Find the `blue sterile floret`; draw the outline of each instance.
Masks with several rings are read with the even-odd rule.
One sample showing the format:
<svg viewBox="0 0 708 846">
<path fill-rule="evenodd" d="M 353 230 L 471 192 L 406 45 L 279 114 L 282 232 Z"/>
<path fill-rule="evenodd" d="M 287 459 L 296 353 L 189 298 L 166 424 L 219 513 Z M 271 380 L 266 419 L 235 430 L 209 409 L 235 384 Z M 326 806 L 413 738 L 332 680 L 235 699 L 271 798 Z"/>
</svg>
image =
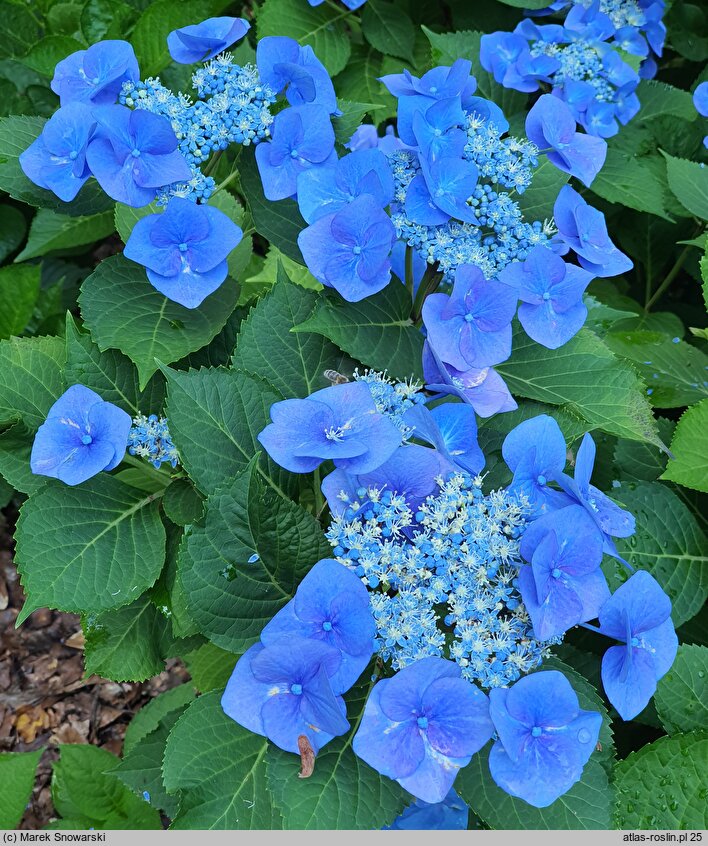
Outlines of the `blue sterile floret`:
<svg viewBox="0 0 708 846">
<path fill-rule="evenodd" d="M 174 469 L 179 462 L 179 457 L 170 435 L 167 419 L 153 414 L 146 416 L 141 414 L 133 418 L 128 438 L 128 451 L 131 455 L 140 457 L 149 461 L 155 468 L 159 469 L 163 463 L 169 463 Z"/>
</svg>

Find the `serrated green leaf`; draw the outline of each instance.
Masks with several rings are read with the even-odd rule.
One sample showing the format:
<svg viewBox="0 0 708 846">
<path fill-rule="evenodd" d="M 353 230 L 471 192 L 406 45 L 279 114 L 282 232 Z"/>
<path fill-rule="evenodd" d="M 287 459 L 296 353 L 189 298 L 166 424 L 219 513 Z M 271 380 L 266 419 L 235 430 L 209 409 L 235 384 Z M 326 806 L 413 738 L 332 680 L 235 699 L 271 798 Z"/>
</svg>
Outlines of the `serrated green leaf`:
<svg viewBox="0 0 708 846">
<path fill-rule="evenodd" d="M 114 776 L 108 772 L 116 766 L 118 758 L 106 750 L 94 745 L 59 745 L 60 759 L 54 765 L 52 779 L 52 797 L 56 811 L 63 817 L 80 820 L 83 826 L 98 829 L 162 829 L 159 814 L 142 799 L 137 797 Z"/>
<path fill-rule="evenodd" d="M 704 399 L 684 413 L 677 424 L 671 444 L 671 451 L 674 457 L 669 461 L 665 471 L 661 477 L 699 491 L 708 492 L 708 399 Z"/>
<path fill-rule="evenodd" d="M 0 262 L 2 262 L 19 247 L 24 238 L 27 227 L 24 215 L 16 208 L 8 204 L 4 204 L 0 206 Z"/>
<path fill-rule="evenodd" d="M 664 197 L 664 188 L 661 181 L 643 158 L 631 155 L 610 145 L 604 165 L 592 183 L 592 191 L 599 196 L 611 203 L 617 203 L 636 210 L 650 213 L 670 221 L 672 218 L 665 206 Z"/>
<path fill-rule="evenodd" d="M 604 768 L 598 761 L 592 759 L 585 765 L 581 780 L 548 807 L 539 809 L 509 795 L 495 784 L 489 773 L 488 760 L 488 747 L 473 756 L 471 763 L 461 770 L 455 782 L 455 789 L 481 819 L 493 829 L 556 830 L 610 829 L 614 795 Z"/>
<path fill-rule="evenodd" d="M 361 20 L 362 33 L 368 42 L 376 49 L 385 54 L 401 58 L 409 62 L 413 62 L 413 49 L 415 38 L 415 28 L 410 18 L 401 7 L 383 0 L 368 0 L 363 9 Z"/>
<path fill-rule="evenodd" d="M 223 327 L 235 306 L 237 295 L 236 283 L 228 279 L 196 309 L 189 309 L 164 297 L 147 281 L 144 268 L 120 256 L 114 256 L 102 262 L 83 283 L 79 303 L 86 326 L 101 350 L 118 349 L 130 358 L 138 368 L 141 388 L 145 386 L 151 377 L 158 369 L 156 358 L 167 364 L 176 361 L 208 344 Z"/>
<path fill-rule="evenodd" d="M 165 513 L 172 522 L 179 526 L 186 526 L 200 519 L 203 514 L 204 502 L 202 497 L 189 480 L 183 479 L 175 479 L 165 491 L 162 502 Z"/>
<path fill-rule="evenodd" d="M 484 69 L 480 61 L 480 43 L 483 33 L 474 31 L 434 33 L 425 26 L 421 27 L 430 42 L 433 56 L 433 64 L 451 65 L 459 58 L 468 59 L 472 64 L 472 74 L 478 83 L 475 94 L 494 101 L 506 115 L 512 115 L 523 110 L 527 102 L 527 95 L 505 88 L 496 82 L 493 76 Z"/>
<path fill-rule="evenodd" d="M 615 781 L 617 789 L 616 826 L 623 829 L 682 830 L 699 830 L 708 828 L 708 807 L 705 801 L 705 774 L 708 761 L 708 733 L 696 731 L 671 737 L 664 737 L 633 752 L 615 767 Z"/>
<path fill-rule="evenodd" d="M 307 225 L 301 215 L 296 202 L 290 199 L 274 202 L 267 200 L 264 194 L 254 155 L 250 150 L 245 150 L 240 157 L 238 165 L 242 188 L 248 199 L 249 207 L 256 231 L 291 259 L 304 266 L 304 261 L 297 242 L 298 235 Z"/>
<path fill-rule="evenodd" d="M 0 268 L 0 339 L 22 334 L 31 318 L 39 295 L 40 285 L 40 267 L 36 265 L 19 265 Z"/>
<path fill-rule="evenodd" d="M 40 26 L 39 22 L 29 9 L 11 0 L 0 3 L 0 18 L 3 24 L 3 37 L 0 43 L 0 56 L 22 56 L 40 39 Z"/>
<path fill-rule="evenodd" d="M 141 70 L 141 79 L 159 74 L 171 61 L 166 42 L 167 36 L 172 30 L 193 24 L 218 14 L 229 5 L 227 0 L 181 0 L 176 4 L 171 0 L 159 0 L 148 5 L 138 19 L 132 33 L 131 42 L 135 50 Z"/>
<path fill-rule="evenodd" d="M 257 273 L 245 279 L 241 284 L 240 289 L 239 304 L 244 304 L 270 290 L 276 283 L 279 265 L 281 265 L 287 276 L 294 284 L 311 291 L 323 291 L 323 285 L 315 279 L 306 267 L 290 258 L 277 248 L 271 245 Z"/>
<path fill-rule="evenodd" d="M 119 406 L 133 417 L 139 414 L 159 413 L 165 397 L 165 379 L 159 372 L 152 377 L 144 392 L 140 391 L 138 371 L 129 358 L 116 349 L 108 349 L 102 352 L 87 333 L 80 330 L 71 314 L 67 312 L 66 335 L 67 360 L 64 372 L 67 384 L 81 384 L 97 392 L 103 400 Z"/>
<path fill-rule="evenodd" d="M 345 697 L 348 718 L 353 727 L 351 731 L 327 744 L 316 757 L 313 775 L 305 779 L 297 779 L 301 764 L 299 757 L 270 746 L 266 758 L 266 775 L 273 802 L 283 816 L 284 828 L 297 830 L 326 829 L 334 830 L 377 829 L 392 822 L 410 800 L 410 795 L 394 781 L 379 774 L 354 754 L 351 744 L 372 686 L 368 680 L 353 688 Z"/>
<path fill-rule="evenodd" d="M 279 281 L 251 310 L 247 319 L 242 324 L 232 362 L 233 367 L 264 379 L 286 397 L 306 397 L 313 392 L 330 384 L 323 375 L 327 368 L 338 370 L 345 363 L 345 358 L 339 349 L 322 335 L 294 333 L 289 329 L 308 320 L 319 300 L 318 295 L 291 283 L 279 267 Z"/>
<path fill-rule="evenodd" d="M 411 304 L 410 297 L 405 287 L 393 279 L 382 291 L 359 302 L 346 302 L 337 294 L 326 292 L 321 296 L 311 317 L 294 327 L 292 331 L 296 333 L 316 333 L 324 336 L 357 360 L 376 370 L 387 370 L 392 377 L 403 379 L 422 376 L 421 362 L 423 343 L 423 337 L 410 318 Z"/>
<path fill-rule="evenodd" d="M 88 43 L 92 44 L 105 39 L 118 39 L 124 37 L 126 32 L 130 29 L 134 20 L 138 15 L 138 11 L 134 6 L 119 0 L 86 0 L 81 10 L 80 24 L 82 33 Z"/>
<path fill-rule="evenodd" d="M 669 487 L 658 482 L 644 483 L 625 485 L 616 493 L 620 501 L 636 518 L 636 534 L 630 538 L 617 540 L 618 549 L 634 568 L 649 570 L 672 600 L 672 616 L 675 626 L 679 626 L 698 612 L 708 597 L 708 556 L 706 552 L 706 538 L 692 513 Z M 620 565 L 616 565 L 618 573 Z"/>
<path fill-rule="evenodd" d="M 182 791 L 181 807 L 172 824 L 171 829 L 276 829 L 270 795 L 266 787 L 265 769 L 266 739 L 245 729 L 225 715 L 220 703 L 221 693 L 208 693 L 195 700 L 181 716 L 168 738 L 163 765 L 164 784 L 169 792 Z"/>
<path fill-rule="evenodd" d="M 185 655 L 184 660 L 191 675 L 193 684 L 200 692 L 204 693 L 214 690 L 223 690 L 234 669 L 236 663 L 240 655 L 225 650 L 209 642 L 200 646 L 196 650 Z"/>
<path fill-rule="evenodd" d="M 496 368 L 506 381 L 513 395 L 518 395 L 553 405 L 562 405 L 568 411 L 581 417 L 594 427 L 619 437 L 660 444 L 651 410 L 644 395 L 644 388 L 635 371 L 626 363 L 616 358 L 604 343 L 586 327 L 558 350 L 549 350 L 530 340 L 517 326 L 514 335 L 512 355 L 509 360 Z"/>
<path fill-rule="evenodd" d="M 136 748 L 139 743 L 160 725 L 161 719 L 174 712 L 181 712 L 184 707 L 196 697 L 192 685 L 185 683 L 177 686 L 159 694 L 149 701 L 133 716 L 126 730 L 123 746 L 123 753 L 126 755 Z"/>
<path fill-rule="evenodd" d="M 180 797 L 179 791 L 171 795 L 165 790 L 162 778 L 162 766 L 165 749 L 170 732 L 185 709 L 189 705 L 185 703 L 163 716 L 156 727 L 131 748 L 130 752 L 124 752 L 124 756 L 110 774 L 115 776 L 137 795 L 142 797 L 145 791 L 150 796 L 149 802 L 153 807 L 162 809 L 168 817 L 174 817 L 179 809 Z"/>
<path fill-rule="evenodd" d="M 45 36 L 32 45 L 31 49 L 19 60 L 25 65 L 46 77 L 52 77 L 57 63 L 76 51 L 85 49 L 85 45 L 73 38 L 67 35 L 50 34 Z"/>
<path fill-rule="evenodd" d="M 140 207 L 133 207 L 120 203 L 115 203 L 114 214 L 114 227 L 123 242 L 127 243 L 133 228 L 138 221 L 151 214 L 159 213 L 160 209 L 155 201 L 148 205 Z"/>
<path fill-rule="evenodd" d="M 65 359 L 64 339 L 53 337 L 13 338 L 0 341 L 0 423 L 7 423 L 20 418 L 33 432 L 43 423 L 50 408 L 64 390 L 62 371 Z"/>
<path fill-rule="evenodd" d="M 148 496 L 104 473 L 77 487 L 70 487 L 52 479 L 22 505 L 16 533 L 16 561 L 27 599 L 21 615 L 22 620 L 34 609 L 45 606 L 66 611 L 94 613 L 128 604 L 154 583 L 164 563 L 165 551 L 165 532 L 159 517 L 158 504 L 153 494 Z"/>
<path fill-rule="evenodd" d="M 681 118 L 688 121 L 694 121 L 698 116 L 690 93 L 660 81 L 642 79 L 637 88 L 636 93 L 641 103 L 641 108 L 636 117 L 637 122 L 644 122 L 658 116 L 672 116 Z"/>
<path fill-rule="evenodd" d="M 342 21 L 351 13 L 345 6 L 341 10 L 325 4 L 314 7 L 304 6 L 297 0 L 265 0 L 259 11 L 257 19 L 257 34 L 259 40 L 267 36 L 287 36 L 294 39 L 303 45 L 309 45 L 326 68 L 330 76 L 334 76 L 346 66 L 351 50 L 349 37 Z"/>
<path fill-rule="evenodd" d="M 283 398 L 263 381 L 236 370 L 216 369 L 186 372 L 167 370 L 168 388 L 167 416 L 170 422 L 170 431 L 180 456 L 181 463 L 202 493 L 212 492 L 244 469 L 255 454 L 263 451 L 255 436 L 268 424 L 270 406 Z M 296 488 L 297 480 L 262 454 L 257 472 L 275 490 L 286 496 Z"/>
<path fill-rule="evenodd" d="M 527 221 L 543 221 L 552 219 L 556 199 L 560 190 L 569 180 L 570 176 L 557 168 L 547 157 L 543 157 L 538 167 L 534 170 L 532 183 L 516 200 Z"/>
<path fill-rule="evenodd" d="M 164 658 L 160 642 L 168 625 L 167 620 L 155 607 L 148 597 L 144 596 L 129 605 L 97 615 L 89 614 L 83 622 L 85 641 L 84 657 L 86 674 L 94 674 L 116 681 L 143 681 L 161 672 L 164 667 Z"/>
<path fill-rule="evenodd" d="M 41 749 L 33 752 L 17 753 L 0 753 L 0 794 L 3 800 L 0 806 L 0 828 L 7 829 L 13 829 L 18 826 L 24 814 L 25 808 L 31 796 L 34 784 L 36 768 L 42 753 Z"/>
<path fill-rule="evenodd" d="M 480 420 L 480 431 L 490 429 L 504 436 L 522 422 L 533 417 L 543 414 L 553 416 L 560 427 L 566 441 L 571 443 L 579 438 L 589 430 L 589 424 L 582 418 L 562 406 L 553 407 L 539 402 L 521 400 L 516 410 L 499 414 Z"/>
<path fill-rule="evenodd" d="M 658 408 L 673 408 L 699 401 L 708 395 L 708 389 L 705 384 L 708 356 L 696 347 L 681 340 L 676 341 L 662 333 L 643 330 L 633 331 L 618 331 L 607 334 L 604 339 L 609 348 L 616 354 L 632 362 L 644 379 L 648 387 L 647 393 L 651 404 Z"/>
<path fill-rule="evenodd" d="M 331 553 L 319 522 L 301 507 L 270 489 L 259 478 L 255 459 L 243 472 L 208 498 L 203 524 L 193 528 L 181 550 L 178 565 L 179 578 L 185 590 L 190 613 L 203 633 L 214 643 L 232 652 L 239 653 L 256 641 L 267 621 L 291 599 L 299 582 L 316 562 Z"/>
<path fill-rule="evenodd" d="M 338 97 L 345 101 L 377 103 L 381 105 L 375 116 L 378 122 L 396 114 L 397 102 L 377 79 L 384 74 L 384 64 L 387 60 L 381 53 L 365 44 L 353 44 L 351 55 L 345 68 L 336 76 L 334 83 Z M 399 60 L 396 72 L 401 70 Z"/>
<path fill-rule="evenodd" d="M 26 177 L 19 164 L 19 156 L 42 132 L 46 119 L 32 116 L 11 116 L 0 119 L 0 188 L 15 198 L 34 206 L 52 209 L 71 216 L 96 214 L 112 208 L 114 201 L 105 194 L 94 179 L 90 179 L 71 203 L 64 202 L 51 192 L 35 185 Z"/>
<path fill-rule="evenodd" d="M 619 439 L 614 450 L 614 462 L 617 473 L 622 482 L 637 481 L 654 481 L 659 478 L 666 466 L 669 457 L 662 450 L 651 444 Z M 669 444 L 674 429 L 675 423 L 664 418 L 657 418 L 659 435 L 664 443 Z"/>
<path fill-rule="evenodd" d="M 666 162 L 668 183 L 672 192 L 684 208 L 693 215 L 704 220 L 708 220 L 708 167 L 701 164 L 672 156 L 662 150 Z"/>
<path fill-rule="evenodd" d="M 41 488 L 46 481 L 46 477 L 33 474 L 30 468 L 30 456 L 35 433 L 20 421 L 0 433 L 0 473 L 14 489 L 22 493 L 30 494 Z"/>
<path fill-rule="evenodd" d="M 659 680 L 654 699 L 660 719 L 669 734 L 707 728 L 708 722 L 708 647 L 697 645 L 680 645 L 676 658 L 669 672 Z"/>
<path fill-rule="evenodd" d="M 362 122 L 364 117 L 369 114 L 373 114 L 383 106 L 379 104 L 354 102 L 342 99 L 338 99 L 338 105 L 341 115 L 337 115 L 333 116 L 332 122 L 335 132 L 335 138 L 337 142 L 342 145 L 346 145 L 349 141 L 355 131 Z"/>
</svg>

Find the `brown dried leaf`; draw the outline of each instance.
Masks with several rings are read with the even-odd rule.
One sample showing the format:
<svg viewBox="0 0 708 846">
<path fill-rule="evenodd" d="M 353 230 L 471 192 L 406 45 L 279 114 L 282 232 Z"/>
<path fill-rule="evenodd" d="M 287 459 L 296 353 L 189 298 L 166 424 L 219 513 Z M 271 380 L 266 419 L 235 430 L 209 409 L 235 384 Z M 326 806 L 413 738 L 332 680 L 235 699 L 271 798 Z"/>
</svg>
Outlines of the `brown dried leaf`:
<svg viewBox="0 0 708 846">
<path fill-rule="evenodd" d="M 314 773 L 315 759 L 315 753 L 306 735 L 298 735 L 298 748 L 301 758 L 301 768 L 298 775 L 299 778 L 308 778 Z"/>
</svg>

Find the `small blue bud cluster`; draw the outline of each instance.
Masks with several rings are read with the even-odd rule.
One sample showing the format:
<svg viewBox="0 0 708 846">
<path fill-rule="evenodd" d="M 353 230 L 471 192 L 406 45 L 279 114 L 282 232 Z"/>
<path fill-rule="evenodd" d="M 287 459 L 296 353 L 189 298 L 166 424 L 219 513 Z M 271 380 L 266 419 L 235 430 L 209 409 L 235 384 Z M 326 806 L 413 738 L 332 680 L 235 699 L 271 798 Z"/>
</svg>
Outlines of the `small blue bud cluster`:
<svg viewBox="0 0 708 846">
<path fill-rule="evenodd" d="M 615 100 L 616 88 L 603 76 L 603 57 L 599 42 L 587 40 L 579 40 L 564 44 L 537 40 L 530 45 L 531 56 L 535 57 L 543 55 L 551 57 L 558 61 L 560 67 L 555 72 L 553 77 L 554 85 L 561 86 L 570 81 L 585 82 L 591 85 L 595 91 L 594 99 L 599 102 L 611 103 Z"/>
<path fill-rule="evenodd" d="M 203 175 L 201 168 L 213 153 L 227 148 L 232 142 L 244 145 L 256 144 L 268 136 L 273 117 L 270 110 L 277 97 L 268 85 L 262 85 L 256 65 L 238 66 L 229 53 L 223 53 L 196 71 L 191 78 L 199 99 L 193 102 L 190 97 L 182 93 L 175 94 L 164 86 L 158 78 L 149 78 L 144 81 L 124 83 L 119 102 L 134 109 L 143 109 L 168 118 L 177 137 L 180 151 L 192 170 L 193 178 L 187 182 L 168 185 L 158 193 L 158 204 L 165 205 L 172 195 L 198 201 L 206 201 L 214 190 L 215 183 L 212 177 Z"/>
<path fill-rule="evenodd" d="M 543 642 L 536 640 L 516 583 L 520 563 L 518 542 L 526 524 L 527 508 L 523 497 L 500 490 L 485 496 L 481 489 L 481 478 L 455 473 L 446 480 L 438 479 L 439 493 L 426 499 L 414 514 L 403 495 L 374 488 L 360 488 L 341 516 L 334 519 L 326 535 L 338 560 L 358 575 L 371 592 L 371 605 L 377 625 L 378 654 L 397 670 L 425 657 L 445 655 L 459 664 L 465 677 L 486 687 L 504 687 L 539 665 L 548 655 L 549 647 L 559 639 Z"/>
<path fill-rule="evenodd" d="M 177 465 L 179 460 L 177 451 L 171 439 L 166 419 L 153 414 L 148 417 L 144 415 L 139 415 L 134 418 L 128 441 L 128 450 L 131 455 L 140 457 L 150 461 L 155 468 L 159 469 L 164 462 L 169 462 L 174 469 Z"/>
<path fill-rule="evenodd" d="M 418 404 L 424 404 L 428 398 L 423 391 L 423 384 L 412 378 L 408 381 L 395 382 L 388 377 L 385 371 L 381 372 L 366 370 L 361 374 L 356 368 L 353 375 L 356 381 L 365 382 L 369 388 L 378 412 L 392 420 L 402 433 L 403 441 L 407 441 L 413 431 L 413 427 L 407 425 L 403 419 L 404 413 Z"/>
<path fill-rule="evenodd" d="M 474 113 L 468 116 L 467 139 L 463 157 L 478 168 L 480 180 L 467 202 L 476 218 L 477 223 L 464 223 L 453 219 L 441 225 L 430 226 L 413 222 L 407 216 L 404 206 L 409 183 L 421 171 L 416 156 L 405 150 L 399 150 L 388 156 L 395 182 L 395 202 L 391 216 L 399 238 L 419 251 L 429 264 L 438 263 L 446 281 L 453 282 L 455 272 L 460 265 L 473 264 L 479 267 L 487 278 L 493 278 L 512 261 L 524 261 L 532 247 L 547 243 L 556 230 L 551 222 L 526 222 L 519 206 L 509 192 L 496 190 L 502 187 L 520 194 L 530 186 L 537 161 L 537 148 L 531 142 L 510 136 L 503 138 L 493 122 Z"/>
</svg>

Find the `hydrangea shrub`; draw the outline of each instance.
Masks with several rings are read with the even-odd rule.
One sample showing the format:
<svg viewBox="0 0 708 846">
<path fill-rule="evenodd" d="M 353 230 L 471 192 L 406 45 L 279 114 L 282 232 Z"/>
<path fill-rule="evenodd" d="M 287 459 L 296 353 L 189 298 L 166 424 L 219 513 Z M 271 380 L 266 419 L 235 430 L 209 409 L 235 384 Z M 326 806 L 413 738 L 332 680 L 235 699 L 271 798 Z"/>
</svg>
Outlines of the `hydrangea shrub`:
<svg viewBox="0 0 708 846">
<path fill-rule="evenodd" d="M 115 809 L 59 811 L 74 828 L 159 827 L 161 811 L 176 829 L 702 828 L 705 810 L 675 794 L 675 781 L 698 791 L 706 758 L 704 605 L 708 582 L 700 495 L 708 491 L 705 457 L 708 359 L 701 313 L 656 311 L 682 276 L 708 287 L 704 237 L 708 190 L 703 143 L 706 81 L 690 76 L 702 44 L 686 40 L 690 25 L 660 0 L 520 3 L 490 0 L 491 17 L 452 0 L 435 10 L 381 0 L 343 4 L 266 0 L 255 9 L 199 0 L 188 14 L 158 0 L 133 19 L 133 36 L 80 16 L 80 40 L 63 33 L 60 59 L 43 65 L 51 104 L 2 119 L 0 189 L 38 210 L 12 276 L 0 275 L 0 338 L 0 475 L 20 506 L 15 557 L 27 599 L 17 624 L 44 605 L 82 615 L 86 670 L 119 681 L 144 681 L 176 656 L 185 662 L 193 681 L 158 697 L 130 723 L 121 760 L 66 746 L 53 775 L 58 795 L 74 770 L 82 773 L 82 791 L 113 789 Z M 665 48 L 676 53 L 685 88 L 657 81 Z M 103 238 L 107 246 L 75 266 L 61 256 Z M 12 757 L 23 784 L 37 761 Z"/>
</svg>

